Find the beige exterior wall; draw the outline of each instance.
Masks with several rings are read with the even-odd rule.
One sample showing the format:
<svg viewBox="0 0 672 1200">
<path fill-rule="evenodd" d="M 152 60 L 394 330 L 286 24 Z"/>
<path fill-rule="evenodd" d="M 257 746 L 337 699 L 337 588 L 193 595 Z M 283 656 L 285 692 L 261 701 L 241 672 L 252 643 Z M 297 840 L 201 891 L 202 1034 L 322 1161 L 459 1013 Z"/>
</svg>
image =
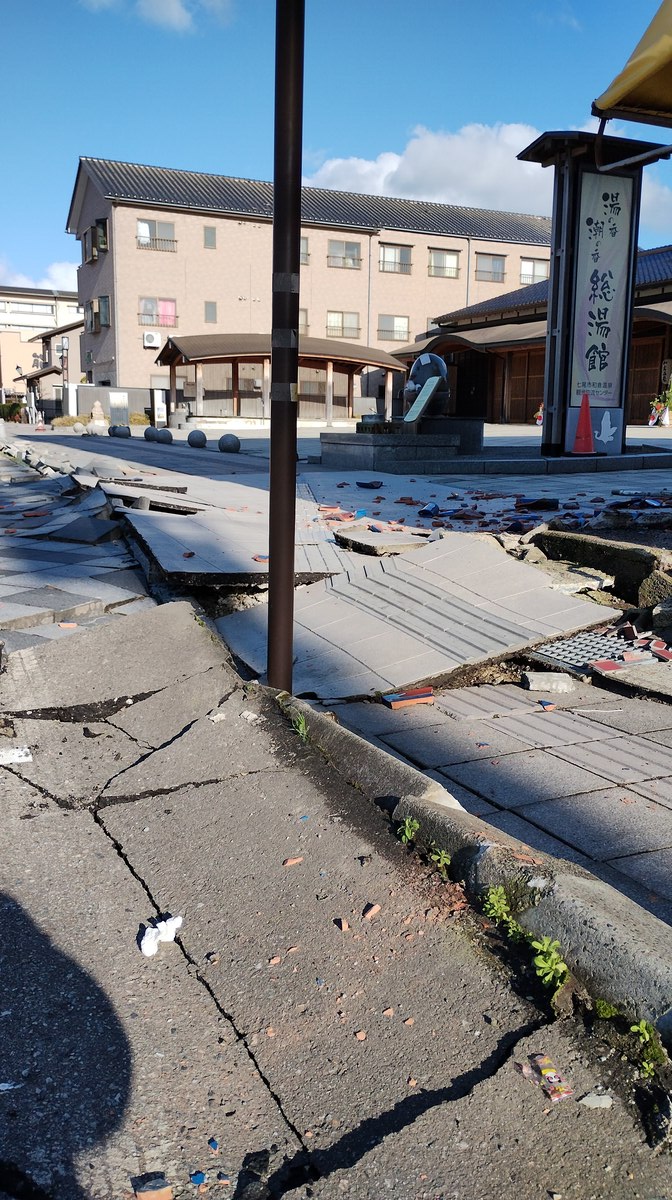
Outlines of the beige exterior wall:
<svg viewBox="0 0 672 1200">
<path fill-rule="evenodd" d="M 79 272 L 80 301 L 110 295 L 111 328 L 82 335 L 83 369 L 90 371 L 95 384 L 108 379 L 113 386 L 146 387 L 168 373 L 154 363 L 158 350 L 144 348 L 143 334 L 156 333 L 161 347 L 169 336 L 226 333 L 268 332 L 271 325 L 272 224 L 258 219 L 120 205 L 111 208 L 88 184 L 79 229 L 108 216 L 109 251 L 100 253 L 95 263 L 82 265 Z M 302 232 L 308 243 L 308 262 L 301 267 L 300 307 L 307 312 L 307 334 L 322 338 L 328 335 L 328 312 L 357 314 L 358 335 L 343 338 L 389 351 L 423 333 L 433 317 L 520 287 L 521 258 L 550 259 L 550 247 L 513 244 L 383 230 L 370 233 L 337 228 L 305 227 Z M 174 247 L 138 248 L 137 219 L 174 224 Z M 175 322 L 142 323 L 139 316 L 142 298 L 175 301 Z M 328 265 L 329 240 L 359 243 L 361 264 L 356 268 Z M 437 277 L 429 273 L 429 249 L 458 252 L 458 278 Z M 478 252 L 505 258 L 505 278 L 500 282 L 479 281 L 475 278 Z M 381 245 L 408 247 L 410 271 L 397 272 L 380 270 Z M 408 336 L 398 327 L 395 337 L 381 335 L 381 316 L 408 318 Z M 205 247 L 204 227 L 215 228 L 215 248 Z M 206 321 L 206 302 L 216 306 L 216 323 Z"/>
<path fill-rule="evenodd" d="M 67 293 L 55 294 L 46 289 L 4 289 L 0 284 L 0 386 L 25 394 L 26 386 L 24 382 L 13 383 L 16 376 L 33 370 L 42 354 L 42 343 L 29 340 L 52 328 L 69 324 L 79 319 L 80 314 L 76 297 Z M 60 376 L 48 376 L 40 381 L 41 397 L 48 399 L 54 395 L 54 387 L 60 388 Z M 79 354 L 77 347 L 78 335 L 77 330 L 70 335 L 70 359 L 78 370 Z M 52 345 L 55 354 L 56 341 Z"/>
</svg>

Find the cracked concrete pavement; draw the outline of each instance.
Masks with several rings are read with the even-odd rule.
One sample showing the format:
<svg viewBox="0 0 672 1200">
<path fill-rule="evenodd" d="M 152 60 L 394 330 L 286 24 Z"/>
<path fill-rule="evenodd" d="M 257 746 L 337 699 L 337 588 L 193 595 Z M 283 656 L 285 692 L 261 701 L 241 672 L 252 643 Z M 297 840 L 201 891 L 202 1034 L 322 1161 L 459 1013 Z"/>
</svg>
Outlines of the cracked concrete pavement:
<svg viewBox="0 0 672 1200">
<path fill-rule="evenodd" d="M 264 690 L 243 684 L 189 603 L 169 604 L 64 642 L 13 654 L 1 682 L 5 745 L 27 744 L 34 761 L 0 767 L 2 918 L 5 935 L 0 946 L 2 1065 L 0 1076 L 0 1197 L 25 1195 L 48 1200 L 116 1199 L 132 1195 L 132 1179 L 163 1171 L 177 1198 L 197 1194 L 189 1174 L 203 1169 L 208 1192 L 249 1200 L 348 1196 L 376 1200 L 390 1192 L 410 1200 L 532 1200 L 548 1194 L 631 1200 L 672 1195 L 672 1161 L 649 1150 L 633 1108 L 616 1094 L 611 1109 L 589 1109 L 575 1101 L 608 1080 L 608 1064 L 592 1058 L 571 1022 L 555 1022 L 511 985 L 508 975 L 470 934 L 471 918 L 453 916 L 437 875 L 432 879 L 393 837 L 385 817 L 294 733 Z M 574 1098 L 554 1107 L 515 1069 L 530 1053 L 550 1053 L 576 1089 Z M 149 920 L 167 912 L 185 917 L 176 944 L 163 944 L 155 958 L 142 958 L 135 937 Z M 370 903 L 382 906 L 372 920 L 363 915 Z"/>
</svg>

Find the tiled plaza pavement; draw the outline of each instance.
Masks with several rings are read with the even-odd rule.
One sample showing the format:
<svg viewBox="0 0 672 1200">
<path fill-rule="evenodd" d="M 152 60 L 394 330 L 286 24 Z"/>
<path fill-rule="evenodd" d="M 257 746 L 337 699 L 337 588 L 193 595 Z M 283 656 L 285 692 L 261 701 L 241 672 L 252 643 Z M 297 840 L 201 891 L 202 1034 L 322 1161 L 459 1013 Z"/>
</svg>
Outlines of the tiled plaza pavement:
<svg viewBox="0 0 672 1200">
<path fill-rule="evenodd" d="M 563 695 L 531 692 L 518 685 L 490 685 L 442 692 L 432 705 L 393 710 L 374 702 L 330 704 L 341 722 L 393 754 L 412 763 L 443 784 L 469 812 L 538 849 L 578 863 L 672 924 L 672 705 L 621 695 L 578 683 L 574 691 Z M 556 703 L 555 710 L 541 709 L 540 698 Z"/>
<path fill-rule="evenodd" d="M 0 461 L 0 636 L 4 655 L 77 634 L 101 623 L 121 619 L 129 612 L 136 612 L 155 603 L 147 594 L 144 578 L 119 535 L 118 522 L 108 520 L 105 496 L 80 494 L 67 477 L 42 478 L 24 464 L 2 457 Z"/>
</svg>

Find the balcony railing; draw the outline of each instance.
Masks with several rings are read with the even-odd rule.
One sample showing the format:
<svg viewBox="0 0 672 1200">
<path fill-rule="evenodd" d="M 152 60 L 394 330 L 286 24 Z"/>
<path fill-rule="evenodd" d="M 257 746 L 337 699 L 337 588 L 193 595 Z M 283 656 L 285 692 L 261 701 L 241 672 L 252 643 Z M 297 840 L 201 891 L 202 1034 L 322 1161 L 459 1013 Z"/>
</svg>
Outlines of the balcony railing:
<svg viewBox="0 0 672 1200">
<path fill-rule="evenodd" d="M 475 272 L 475 278 L 477 281 L 504 282 L 505 278 L 505 272 L 502 270 L 482 270 L 477 269 Z"/>
<path fill-rule="evenodd" d="M 411 263 L 397 260 L 391 260 L 381 259 L 379 262 L 379 267 L 382 272 L 410 274 L 411 272 Z"/>
<path fill-rule="evenodd" d="M 345 340 L 360 338 L 360 326 L 351 326 L 337 327 L 327 325 L 326 330 L 326 336 L 344 339 Z"/>
<path fill-rule="evenodd" d="M 404 331 L 389 329 L 378 329 L 378 336 L 380 340 L 391 340 L 404 342 L 408 341 L 409 335 L 408 329 Z"/>
<path fill-rule="evenodd" d="M 349 269 L 361 269 L 361 258 L 341 255 L 327 255 L 327 262 L 328 266 L 333 267 Z"/>
<path fill-rule="evenodd" d="M 299 336 L 308 336 L 309 326 L 307 323 L 299 323 L 298 332 Z"/>
<path fill-rule="evenodd" d="M 446 265 L 430 264 L 428 268 L 428 272 L 429 276 L 448 278 L 459 278 L 460 271 L 459 267 Z"/>
<path fill-rule="evenodd" d="M 177 314 L 163 313 L 153 312 L 155 313 L 138 313 L 138 322 L 140 326 L 159 327 L 178 327 L 178 319 Z"/>
<path fill-rule="evenodd" d="M 308 265 L 310 260 L 310 253 L 306 251 L 302 251 L 300 255 L 300 265 Z"/>
<path fill-rule="evenodd" d="M 137 248 L 157 251 L 170 252 L 176 252 L 177 244 L 177 239 L 153 237 L 146 237 L 138 236 L 136 239 Z"/>
</svg>

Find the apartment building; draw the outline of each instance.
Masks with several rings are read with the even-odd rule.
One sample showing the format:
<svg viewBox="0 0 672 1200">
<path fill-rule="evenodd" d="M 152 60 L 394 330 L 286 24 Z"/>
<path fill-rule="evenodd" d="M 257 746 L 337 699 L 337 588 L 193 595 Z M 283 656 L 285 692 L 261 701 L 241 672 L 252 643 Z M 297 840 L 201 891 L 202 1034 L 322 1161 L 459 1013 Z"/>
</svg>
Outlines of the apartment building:
<svg viewBox="0 0 672 1200">
<path fill-rule="evenodd" d="M 72 326 L 69 354 L 75 370 L 79 370 L 78 330 L 75 326 L 80 316 L 76 292 L 5 285 L 0 285 L 0 387 L 7 396 L 24 395 L 27 390 L 26 378 L 52 364 L 45 362 L 42 337 L 55 328 Z M 57 374 L 43 376 L 39 383 L 39 394 L 42 399 L 53 399 L 60 395 L 61 381 Z M 63 349 L 61 341 L 57 340 L 52 343 L 55 354 L 60 355 Z"/>
<path fill-rule="evenodd" d="M 82 243 L 77 292 L 85 315 L 81 367 L 89 382 L 117 387 L 168 387 L 168 372 L 154 363 L 159 350 L 172 335 L 267 333 L 271 326 L 272 185 L 266 182 L 81 157 L 66 227 Z M 491 298 L 520 284 L 548 278 L 550 251 L 550 219 L 531 216 L 311 188 L 302 189 L 300 333 L 390 351 L 420 335 L 431 326 L 434 315 Z"/>
</svg>

